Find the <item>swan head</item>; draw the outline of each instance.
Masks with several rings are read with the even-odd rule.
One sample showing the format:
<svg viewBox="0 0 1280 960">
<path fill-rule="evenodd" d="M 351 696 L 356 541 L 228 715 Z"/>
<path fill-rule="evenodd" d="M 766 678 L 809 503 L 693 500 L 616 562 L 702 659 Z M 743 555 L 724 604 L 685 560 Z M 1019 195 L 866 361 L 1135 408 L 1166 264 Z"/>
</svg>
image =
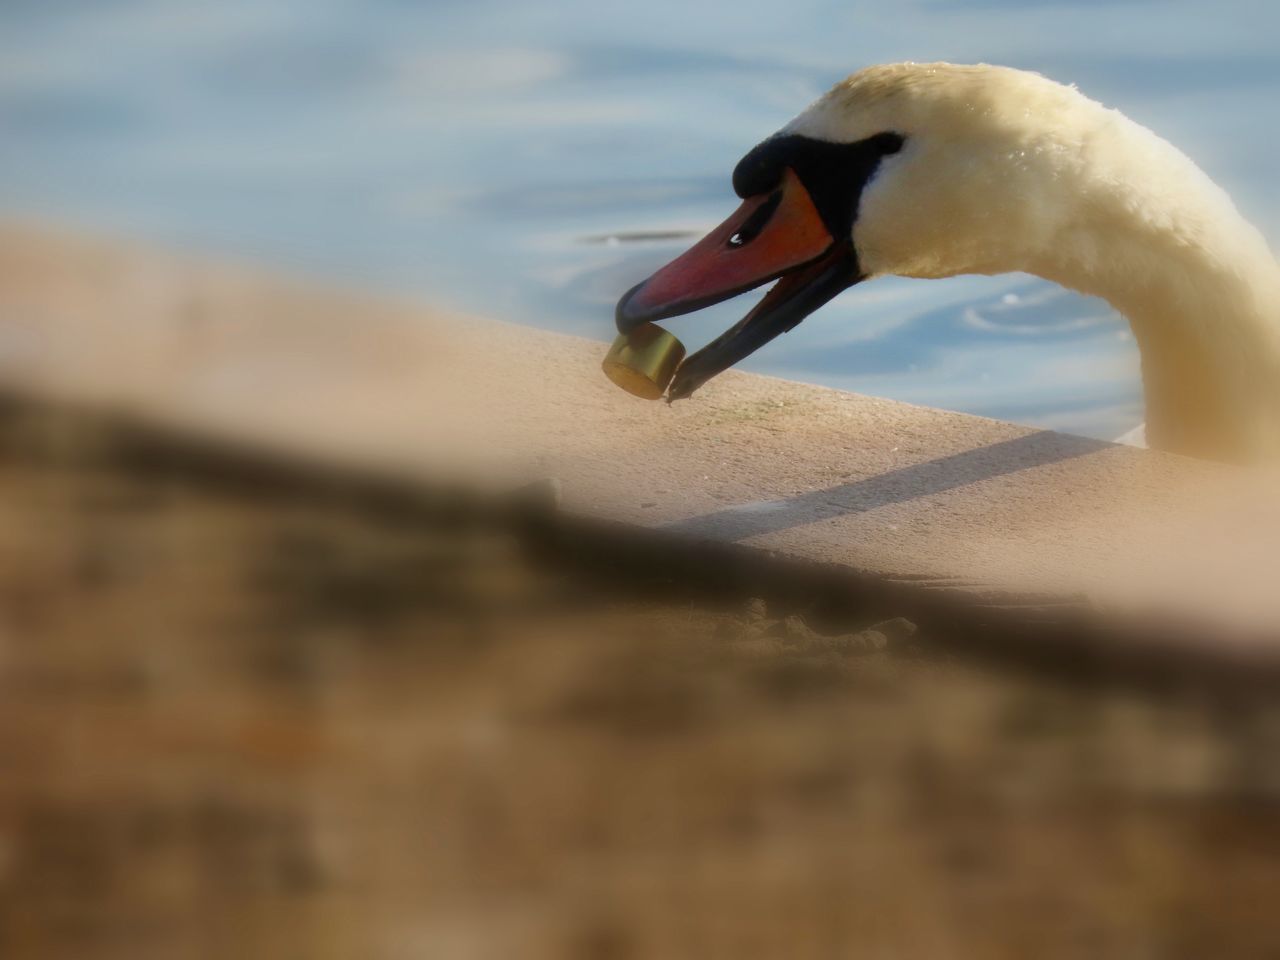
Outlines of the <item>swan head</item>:
<svg viewBox="0 0 1280 960">
<path fill-rule="evenodd" d="M 1081 202 L 1079 177 L 1082 157 L 1113 113 L 1066 87 L 1031 73 L 1000 67 L 939 64 L 901 64 L 868 68 L 838 84 L 785 127 L 750 151 L 734 170 L 733 185 L 743 202 L 736 212 L 698 244 L 623 296 L 616 310 L 619 330 L 697 310 L 776 279 L 778 283 L 742 321 L 684 362 L 670 388 L 670 399 L 688 396 L 703 383 L 797 323 L 850 285 L 881 275 L 939 278 L 965 273 L 994 273 L 1023 270 L 1052 277 L 1056 260 L 1089 255 L 1077 245 L 1066 251 L 1060 242 Z M 1063 203 L 1064 186 L 1070 188 L 1072 204 Z M 1106 184 L 1105 162 L 1095 178 Z"/>
</svg>

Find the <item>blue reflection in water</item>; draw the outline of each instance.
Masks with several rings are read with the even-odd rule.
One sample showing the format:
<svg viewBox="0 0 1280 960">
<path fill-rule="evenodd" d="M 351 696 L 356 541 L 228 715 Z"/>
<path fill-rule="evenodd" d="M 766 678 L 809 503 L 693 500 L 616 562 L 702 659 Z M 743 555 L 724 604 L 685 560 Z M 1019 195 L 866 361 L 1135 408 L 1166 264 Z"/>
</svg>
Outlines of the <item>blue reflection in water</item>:
<svg viewBox="0 0 1280 960">
<path fill-rule="evenodd" d="M 838 78 L 861 65 L 899 59 L 1001 62 L 1042 71 L 1119 107 L 1177 143 L 1202 164 L 1274 238 L 1280 225 L 1280 199 L 1273 186 L 1280 153 L 1273 106 L 1280 91 L 1280 6 L 1265 0 L 1106 0 L 908 0 L 890 5 L 804 0 L 789 3 L 563 2 L 355 0 L 165 0 L 9 0 L 0 7 L 0 210 L 243 256 L 602 340 L 612 336 L 612 305 L 621 292 L 678 252 L 735 205 L 728 176 L 738 158 Z M 742 364 L 746 369 L 1101 436 L 1115 435 L 1141 418 L 1135 349 L 1126 326 L 1107 307 L 1024 276 L 925 282 L 883 279 L 855 288 Z M 746 297 L 672 323 L 691 348 L 720 332 L 750 308 Z"/>
</svg>

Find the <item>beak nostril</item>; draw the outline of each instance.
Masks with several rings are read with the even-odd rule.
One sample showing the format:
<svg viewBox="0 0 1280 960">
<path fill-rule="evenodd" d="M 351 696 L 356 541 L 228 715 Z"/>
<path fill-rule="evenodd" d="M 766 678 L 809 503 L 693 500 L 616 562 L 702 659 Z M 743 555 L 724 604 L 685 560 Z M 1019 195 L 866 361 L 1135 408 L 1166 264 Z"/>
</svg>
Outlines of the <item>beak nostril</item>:
<svg viewBox="0 0 1280 960">
<path fill-rule="evenodd" d="M 734 248 L 739 248 L 751 242 L 756 237 L 778 208 L 782 199 L 782 190 L 777 190 L 762 202 L 740 226 L 738 230 L 727 239 L 727 246 Z"/>
</svg>

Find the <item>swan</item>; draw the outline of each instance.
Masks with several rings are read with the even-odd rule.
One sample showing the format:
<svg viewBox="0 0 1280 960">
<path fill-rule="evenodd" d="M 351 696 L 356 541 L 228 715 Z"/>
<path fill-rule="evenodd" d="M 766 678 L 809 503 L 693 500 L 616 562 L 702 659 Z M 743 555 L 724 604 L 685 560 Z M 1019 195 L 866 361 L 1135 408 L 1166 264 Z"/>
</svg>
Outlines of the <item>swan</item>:
<svg viewBox="0 0 1280 960">
<path fill-rule="evenodd" d="M 1280 268 L 1263 235 L 1241 216 L 1226 193 L 1174 146 L 1122 114 L 1038 74 L 999 66 L 903 63 L 865 68 L 842 81 L 744 157 L 733 172 L 733 189 L 744 202 L 731 217 L 683 254 L 622 296 L 615 313 L 619 331 L 693 311 L 769 282 L 779 281 L 742 320 L 683 363 L 667 391 L 669 400 L 682 399 L 852 285 L 882 275 L 929 278 L 1022 271 L 1108 302 L 1129 321 L 1141 356 L 1148 447 L 1210 459 L 1249 463 L 1280 459 Z"/>
</svg>

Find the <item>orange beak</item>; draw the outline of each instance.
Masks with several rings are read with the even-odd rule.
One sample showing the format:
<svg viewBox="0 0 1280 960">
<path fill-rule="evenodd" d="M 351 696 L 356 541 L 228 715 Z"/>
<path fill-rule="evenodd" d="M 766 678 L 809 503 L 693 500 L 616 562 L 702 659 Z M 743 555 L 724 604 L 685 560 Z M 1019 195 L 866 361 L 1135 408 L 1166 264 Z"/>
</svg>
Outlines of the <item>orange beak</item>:
<svg viewBox="0 0 1280 960">
<path fill-rule="evenodd" d="M 640 324 L 689 313 L 730 298 L 775 279 L 784 278 L 744 320 L 683 363 L 670 387 L 669 400 L 687 396 L 704 382 L 785 331 L 859 279 L 850 239 L 833 238 L 806 188 L 791 169 L 787 169 L 775 190 L 746 199 L 737 211 L 693 247 L 624 295 L 616 309 L 617 328 L 624 334 Z"/>
<path fill-rule="evenodd" d="M 693 247 L 627 293 L 617 307 L 617 322 L 621 333 L 639 324 L 692 312 L 747 291 L 821 256 L 834 242 L 809 195 L 794 173 L 788 168 L 777 190 L 746 199 L 739 208 Z"/>
</svg>

